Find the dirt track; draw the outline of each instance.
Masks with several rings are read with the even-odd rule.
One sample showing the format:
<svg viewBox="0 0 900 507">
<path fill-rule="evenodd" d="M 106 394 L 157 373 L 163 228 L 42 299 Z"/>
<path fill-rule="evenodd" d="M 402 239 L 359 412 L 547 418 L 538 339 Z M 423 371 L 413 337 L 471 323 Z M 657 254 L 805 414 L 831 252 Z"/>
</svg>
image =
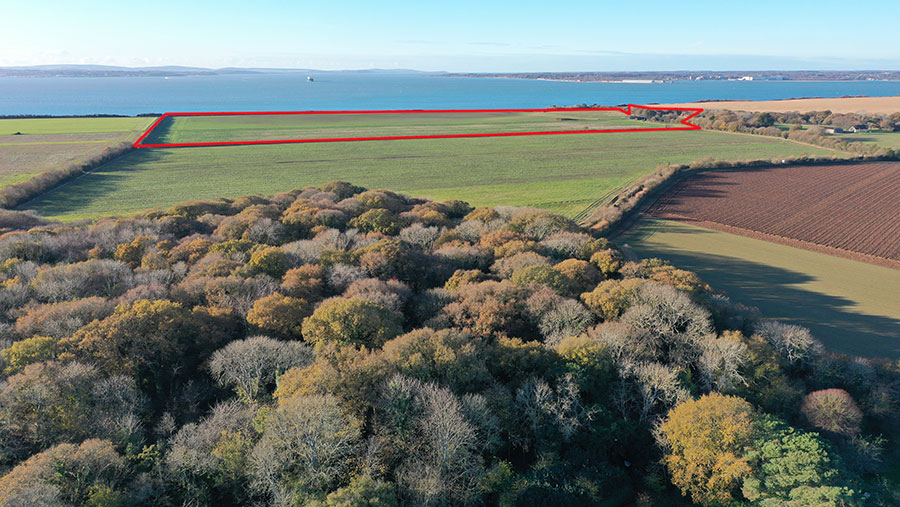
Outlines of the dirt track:
<svg viewBox="0 0 900 507">
<path fill-rule="evenodd" d="M 900 162 L 879 162 L 825 166 L 795 166 L 710 172 L 705 172 L 679 182 L 651 207 L 647 214 L 659 217 L 687 221 L 703 227 L 735 233 L 900 269 Z"/>
<path fill-rule="evenodd" d="M 731 101 L 664 104 L 660 106 L 683 107 L 699 107 L 709 110 L 723 109 L 756 112 L 804 112 L 829 110 L 836 113 L 853 113 L 886 114 L 900 112 L 900 95 L 891 97 L 820 98 L 796 99 L 765 101 Z"/>
</svg>

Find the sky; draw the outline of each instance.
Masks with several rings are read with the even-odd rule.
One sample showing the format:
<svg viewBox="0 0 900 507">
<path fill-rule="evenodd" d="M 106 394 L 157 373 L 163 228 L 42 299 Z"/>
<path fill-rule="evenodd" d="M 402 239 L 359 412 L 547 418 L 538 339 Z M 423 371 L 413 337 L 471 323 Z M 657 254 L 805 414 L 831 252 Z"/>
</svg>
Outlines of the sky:
<svg viewBox="0 0 900 507">
<path fill-rule="evenodd" d="M 0 49 L 0 66 L 59 64 L 93 64 L 135 66 L 176 65 L 207 67 L 278 67 L 326 69 L 407 68 L 432 71 L 481 72 L 657 70 L 874 70 L 900 70 L 900 43 L 897 36 L 900 3 L 896 0 L 872 0 L 865 2 L 819 0 L 683 1 L 532 1 L 456 0 L 444 3 L 425 0 L 338 1 L 196 0 L 137 2 L 118 0 L 0 0 L 3 34 Z"/>
</svg>

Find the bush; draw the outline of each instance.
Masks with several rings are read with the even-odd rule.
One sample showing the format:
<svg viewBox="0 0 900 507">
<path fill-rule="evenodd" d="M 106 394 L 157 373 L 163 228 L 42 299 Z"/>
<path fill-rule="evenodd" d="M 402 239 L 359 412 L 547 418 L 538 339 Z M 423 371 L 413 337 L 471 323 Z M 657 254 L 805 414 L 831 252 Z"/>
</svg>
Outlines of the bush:
<svg viewBox="0 0 900 507">
<path fill-rule="evenodd" d="M 89 322 L 105 318 L 114 311 L 115 303 L 100 297 L 88 297 L 81 299 L 52 304 L 39 305 L 32 307 L 23 315 L 16 320 L 16 331 L 23 336 L 29 336 L 36 335 L 49 336 L 59 339 L 70 335 Z"/>
<path fill-rule="evenodd" d="M 0 385 L 0 405 L 4 410 L 4 416 L 18 423 L 0 425 L 0 463 L 10 465 L 48 447 L 64 442 L 95 438 L 107 439 L 121 446 L 136 441 L 141 432 L 140 421 L 146 409 L 145 402 L 131 379 L 121 376 L 103 377 L 96 367 L 75 361 L 63 364 L 49 361 L 29 365 Z"/>
<path fill-rule="evenodd" d="M 610 249 L 605 249 L 593 253 L 590 257 L 590 262 L 606 277 L 611 277 L 617 274 L 621 268 L 623 263 L 621 255 L 616 250 Z"/>
<path fill-rule="evenodd" d="M 550 265 L 550 259 L 534 252 L 526 251 L 515 254 L 511 256 L 499 259 L 494 264 L 490 269 L 503 278 L 508 278 L 516 271 L 531 266 L 542 265 L 546 266 Z"/>
<path fill-rule="evenodd" d="M 766 320 L 757 324 L 754 330 L 775 348 L 775 349 L 788 364 L 800 364 L 808 361 L 822 352 L 822 346 L 812 335 L 808 329 L 799 326 L 787 324 L 771 320 Z"/>
<path fill-rule="evenodd" d="M 575 223 L 565 217 L 544 211 L 539 211 L 529 212 L 525 211 L 519 216 L 513 219 L 507 226 L 511 231 L 522 234 L 538 241 L 545 239 L 554 234 L 564 232 L 575 232 L 579 229 Z"/>
<path fill-rule="evenodd" d="M 577 295 L 583 292 L 591 290 L 601 281 L 603 277 L 597 269 L 589 263 L 585 261 L 576 259 L 568 259 L 555 265 L 554 269 L 564 275 L 568 280 L 569 289 L 568 294 L 573 295 Z"/>
<path fill-rule="evenodd" d="M 95 296 L 100 296 L 110 298 L 119 296 L 132 287 L 134 275 L 128 265 L 120 261 L 98 259 L 66 265 L 61 265 L 41 270 L 31 282 L 31 286 L 40 300 L 47 302 L 57 302 Z"/>
<path fill-rule="evenodd" d="M 544 343 L 551 346 L 566 338 L 579 335 L 586 331 L 595 321 L 594 316 L 579 302 L 569 299 L 562 299 L 541 316 L 539 321 L 538 326 L 544 338 Z"/>
<path fill-rule="evenodd" d="M 668 286 L 649 283 L 642 286 L 638 292 L 635 302 L 622 316 L 622 322 L 647 331 L 659 340 L 656 347 L 658 356 L 663 363 L 685 366 L 692 364 L 700 356 L 702 339 L 712 333 L 711 316 L 707 310 L 692 302 L 688 295 Z"/>
</svg>

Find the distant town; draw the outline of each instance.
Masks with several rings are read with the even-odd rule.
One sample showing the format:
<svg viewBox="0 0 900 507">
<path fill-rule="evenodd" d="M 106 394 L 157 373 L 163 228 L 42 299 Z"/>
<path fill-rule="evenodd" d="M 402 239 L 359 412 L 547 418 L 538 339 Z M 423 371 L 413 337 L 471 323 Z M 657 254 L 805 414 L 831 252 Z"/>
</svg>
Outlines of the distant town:
<svg viewBox="0 0 900 507">
<path fill-rule="evenodd" d="M 584 82 L 656 83 L 689 80 L 716 80 L 749 81 L 757 80 L 772 81 L 872 81 L 880 80 L 889 81 L 900 80 L 900 71 L 689 71 L 675 71 L 671 72 L 544 72 L 522 73 L 451 73 L 446 76 L 463 77 L 526 79 Z"/>
</svg>

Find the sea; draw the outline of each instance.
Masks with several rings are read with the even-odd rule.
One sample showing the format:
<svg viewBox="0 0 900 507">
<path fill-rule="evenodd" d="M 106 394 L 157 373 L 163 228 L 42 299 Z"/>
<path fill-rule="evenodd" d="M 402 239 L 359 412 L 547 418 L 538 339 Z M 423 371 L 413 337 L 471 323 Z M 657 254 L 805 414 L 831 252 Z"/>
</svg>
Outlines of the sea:
<svg viewBox="0 0 900 507">
<path fill-rule="evenodd" d="M 0 78 L 0 115 L 74 115 L 107 114 L 132 115 L 148 113 L 203 111 L 263 111 L 508 108 L 535 108 L 584 104 L 614 105 L 683 102 L 702 100 L 768 100 L 806 97 L 881 96 L 900 96 L 900 81 L 679 81 L 664 83 L 625 83 L 579 82 L 492 78 L 450 77 L 446 75 L 349 72 L 333 72 L 311 75 L 311 82 L 304 73 L 230 74 L 160 77 L 72 77 Z"/>
</svg>

